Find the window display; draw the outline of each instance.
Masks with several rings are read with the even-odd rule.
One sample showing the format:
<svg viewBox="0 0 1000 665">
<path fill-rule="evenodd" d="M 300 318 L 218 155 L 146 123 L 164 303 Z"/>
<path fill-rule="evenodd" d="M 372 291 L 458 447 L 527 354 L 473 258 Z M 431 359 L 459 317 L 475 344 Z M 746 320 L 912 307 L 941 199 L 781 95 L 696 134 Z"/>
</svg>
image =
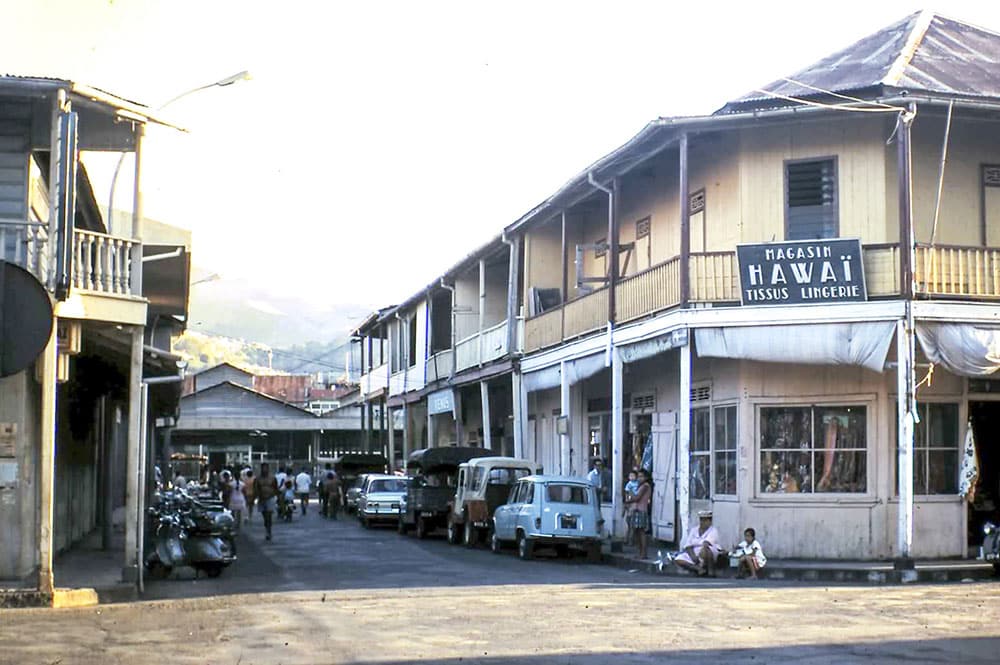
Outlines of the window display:
<svg viewBox="0 0 1000 665">
<path fill-rule="evenodd" d="M 737 495 L 737 409 L 734 405 L 714 408 L 714 429 L 715 471 L 714 490 L 716 495 Z"/>
<path fill-rule="evenodd" d="M 918 495 L 951 494 L 957 493 L 959 448 L 959 405 L 955 403 L 919 403 L 917 406 L 920 420 L 914 429 L 913 492 Z M 894 487 L 898 488 L 898 469 Z M 895 440 L 898 446 L 898 435 Z"/>
<path fill-rule="evenodd" d="M 793 407 L 761 407 L 760 412 L 761 491 L 765 493 L 862 493 L 867 491 L 867 411 L 865 406 L 797 406 Z"/>
<path fill-rule="evenodd" d="M 691 414 L 690 453 L 690 498 L 694 500 L 703 500 L 711 498 L 711 430 L 710 423 L 711 411 L 709 407 L 692 409 Z"/>
</svg>

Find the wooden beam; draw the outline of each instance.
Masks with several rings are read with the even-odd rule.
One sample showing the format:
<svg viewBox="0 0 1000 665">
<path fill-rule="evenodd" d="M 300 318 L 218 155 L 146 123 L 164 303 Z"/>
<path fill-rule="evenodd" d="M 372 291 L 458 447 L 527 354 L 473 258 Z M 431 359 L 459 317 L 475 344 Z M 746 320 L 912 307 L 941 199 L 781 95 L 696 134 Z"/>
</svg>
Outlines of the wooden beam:
<svg viewBox="0 0 1000 665">
<path fill-rule="evenodd" d="M 688 133 L 681 134 L 678 150 L 679 154 L 679 182 L 678 186 L 679 194 L 680 246 L 679 285 L 680 291 L 680 308 L 686 308 L 690 300 L 690 217 L 688 159 Z"/>
</svg>

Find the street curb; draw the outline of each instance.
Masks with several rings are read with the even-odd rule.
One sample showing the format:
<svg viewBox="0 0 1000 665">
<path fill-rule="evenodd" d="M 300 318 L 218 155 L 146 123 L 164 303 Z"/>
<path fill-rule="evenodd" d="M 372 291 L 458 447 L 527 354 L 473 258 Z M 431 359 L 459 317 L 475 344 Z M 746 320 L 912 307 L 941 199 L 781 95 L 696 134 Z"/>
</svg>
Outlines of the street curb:
<svg viewBox="0 0 1000 665">
<path fill-rule="evenodd" d="M 99 604 L 99 599 L 97 591 L 91 588 L 56 588 L 53 593 L 52 600 L 52 608 L 73 608 L 95 606 Z"/>
<path fill-rule="evenodd" d="M 996 578 L 991 565 L 952 566 L 944 565 L 919 567 L 909 570 L 877 569 L 861 566 L 854 568 L 846 567 L 831 568 L 803 566 L 783 566 L 773 563 L 763 570 L 762 579 L 789 581 L 855 583 L 874 585 L 891 585 L 913 583 L 934 583 L 991 580 Z M 653 575 L 681 578 L 693 576 L 670 565 L 665 566 L 662 572 L 658 571 L 656 562 L 638 560 L 616 553 L 604 553 L 602 559 L 605 564 L 628 570 L 636 570 Z M 736 579 L 729 568 L 720 568 L 719 579 Z"/>
</svg>

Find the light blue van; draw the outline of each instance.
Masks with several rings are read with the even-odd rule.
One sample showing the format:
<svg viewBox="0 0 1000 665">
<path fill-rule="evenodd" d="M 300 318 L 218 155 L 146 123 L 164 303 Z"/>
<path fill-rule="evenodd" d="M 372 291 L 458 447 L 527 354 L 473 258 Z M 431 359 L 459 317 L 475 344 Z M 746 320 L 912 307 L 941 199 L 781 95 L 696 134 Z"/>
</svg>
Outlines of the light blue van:
<svg viewBox="0 0 1000 665">
<path fill-rule="evenodd" d="M 531 559 L 537 547 L 555 547 L 558 553 L 564 554 L 570 546 L 583 549 L 591 561 L 599 561 L 601 556 L 601 539 L 603 528 L 598 495 L 594 487 L 583 478 L 545 475 L 532 475 L 520 479 L 512 488 L 506 504 L 498 507 L 494 513 L 490 541 L 492 550 L 498 554 L 507 543 L 516 543 L 519 557 L 523 559 Z"/>
</svg>

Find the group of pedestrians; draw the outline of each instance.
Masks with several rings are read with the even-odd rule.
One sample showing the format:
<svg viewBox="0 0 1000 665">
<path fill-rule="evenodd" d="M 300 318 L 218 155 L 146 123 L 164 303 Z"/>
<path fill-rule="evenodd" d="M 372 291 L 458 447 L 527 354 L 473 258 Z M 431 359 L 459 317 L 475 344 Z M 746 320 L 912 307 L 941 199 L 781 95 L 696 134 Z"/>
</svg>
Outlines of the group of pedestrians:
<svg viewBox="0 0 1000 665">
<path fill-rule="evenodd" d="M 209 473 L 208 486 L 218 492 L 224 504 L 233 514 L 237 532 L 243 523 L 251 523 L 255 505 L 262 518 L 267 541 L 272 540 L 272 530 L 275 512 L 290 522 L 297 499 L 302 517 L 308 513 L 310 496 L 313 488 L 313 478 L 306 468 L 302 467 L 296 475 L 293 469 L 279 466 L 276 473 L 272 474 L 269 463 L 261 463 L 259 476 L 250 468 L 245 468 L 236 475 L 228 469 L 218 473 Z M 331 465 L 327 463 L 318 484 L 321 515 L 336 519 L 341 504 L 340 483 Z"/>
</svg>

